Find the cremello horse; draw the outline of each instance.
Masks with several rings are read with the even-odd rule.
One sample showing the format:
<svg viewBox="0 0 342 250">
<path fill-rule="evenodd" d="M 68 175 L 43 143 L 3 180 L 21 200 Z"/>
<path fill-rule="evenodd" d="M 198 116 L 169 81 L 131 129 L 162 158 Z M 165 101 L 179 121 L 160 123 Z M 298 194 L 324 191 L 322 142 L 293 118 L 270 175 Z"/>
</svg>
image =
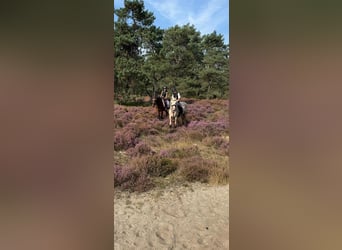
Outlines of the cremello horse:
<svg viewBox="0 0 342 250">
<path fill-rule="evenodd" d="M 171 100 L 169 114 L 169 125 L 171 128 L 173 120 L 174 122 L 174 127 L 177 127 L 179 117 L 180 119 L 181 117 L 182 125 L 184 125 L 186 121 L 186 120 L 187 104 L 184 102 L 179 102 L 178 106 L 177 104 L 177 100 L 173 98 Z M 179 107 L 180 106 L 182 107 Z"/>
</svg>

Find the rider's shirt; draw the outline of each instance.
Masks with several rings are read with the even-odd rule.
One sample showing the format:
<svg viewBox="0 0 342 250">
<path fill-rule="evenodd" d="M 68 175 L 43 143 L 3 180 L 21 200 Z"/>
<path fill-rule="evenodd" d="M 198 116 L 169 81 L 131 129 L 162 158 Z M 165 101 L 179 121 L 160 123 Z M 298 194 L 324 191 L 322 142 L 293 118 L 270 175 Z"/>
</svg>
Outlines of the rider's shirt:
<svg viewBox="0 0 342 250">
<path fill-rule="evenodd" d="M 166 98 L 168 92 L 166 91 L 162 91 L 161 96 L 164 98 Z"/>
<path fill-rule="evenodd" d="M 179 93 L 175 94 L 175 93 L 172 95 L 173 99 L 177 99 L 176 100 L 180 99 L 180 94 Z"/>
</svg>

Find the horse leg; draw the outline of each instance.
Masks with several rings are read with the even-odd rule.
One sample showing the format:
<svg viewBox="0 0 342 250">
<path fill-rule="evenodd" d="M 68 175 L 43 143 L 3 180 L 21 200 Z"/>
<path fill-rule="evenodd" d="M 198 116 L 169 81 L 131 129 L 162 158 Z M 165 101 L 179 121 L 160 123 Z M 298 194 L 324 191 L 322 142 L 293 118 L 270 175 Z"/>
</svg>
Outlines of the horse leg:
<svg viewBox="0 0 342 250">
<path fill-rule="evenodd" d="M 173 127 L 174 123 L 173 125 L 173 118 L 171 112 L 169 115 L 169 126 L 170 128 Z"/>
<path fill-rule="evenodd" d="M 188 124 L 188 121 L 186 120 L 186 116 L 184 114 L 183 119 L 185 126 L 189 125 Z"/>
</svg>

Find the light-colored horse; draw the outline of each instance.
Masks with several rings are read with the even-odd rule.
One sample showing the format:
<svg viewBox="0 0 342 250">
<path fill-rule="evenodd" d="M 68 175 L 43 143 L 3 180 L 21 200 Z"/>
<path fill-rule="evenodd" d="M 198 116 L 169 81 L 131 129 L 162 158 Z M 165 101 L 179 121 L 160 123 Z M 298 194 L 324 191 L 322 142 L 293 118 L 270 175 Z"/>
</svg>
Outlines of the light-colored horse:
<svg viewBox="0 0 342 250">
<path fill-rule="evenodd" d="M 180 119 L 181 117 L 182 125 L 184 125 L 186 121 L 187 104 L 184 102 L 179 102 L 180 105 L 182 109 L 182 112 L 180 109 L 177 104 L 177 100 L 172 98 L 171 100 L 169 112 L 169 125 L 171 128 L 173 120 L 174 122 L 174 126 L 177 127 L 179 117 Z"/>
</svg>

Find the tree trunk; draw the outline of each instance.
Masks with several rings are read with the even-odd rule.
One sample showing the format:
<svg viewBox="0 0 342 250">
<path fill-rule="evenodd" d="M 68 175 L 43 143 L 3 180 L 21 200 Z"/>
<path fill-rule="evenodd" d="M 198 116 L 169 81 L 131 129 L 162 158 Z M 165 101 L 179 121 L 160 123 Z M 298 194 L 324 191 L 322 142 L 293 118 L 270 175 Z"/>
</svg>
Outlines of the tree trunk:
<svg viewBox="0 0 342 250">
<path fill-rule="evenodd" d="M 210 81 L 208 86 L 207 95 L 207 99 L 209 99 L 210 88 L 211 86 L 211 81 Z"/>
</svg>

